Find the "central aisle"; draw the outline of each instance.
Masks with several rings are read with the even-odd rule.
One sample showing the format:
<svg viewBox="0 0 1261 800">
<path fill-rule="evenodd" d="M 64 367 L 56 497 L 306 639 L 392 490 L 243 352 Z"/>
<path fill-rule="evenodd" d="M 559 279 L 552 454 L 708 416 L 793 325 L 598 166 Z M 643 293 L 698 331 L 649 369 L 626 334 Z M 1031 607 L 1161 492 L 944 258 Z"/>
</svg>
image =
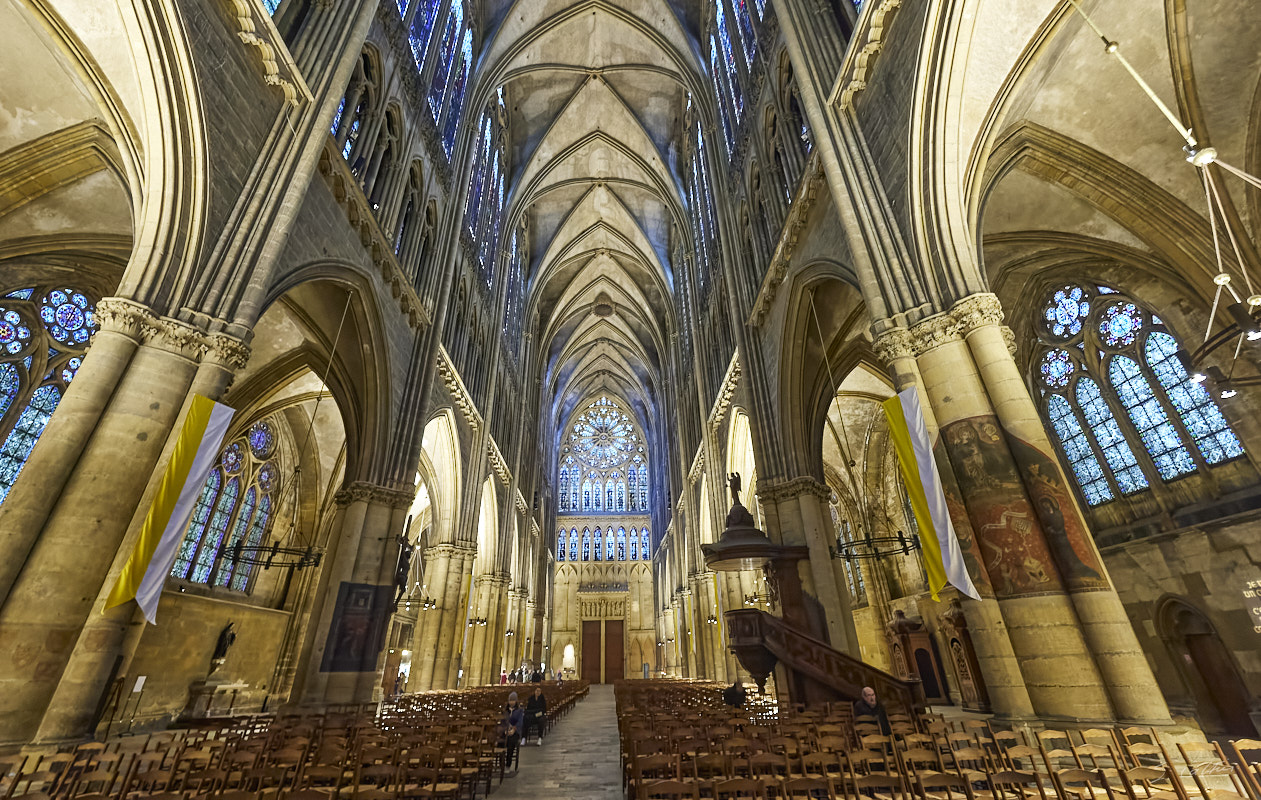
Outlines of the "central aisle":
<svg viewBox="0 0 1261 800">
<path fill-rule="evenodd" d="M 490 800 L 622 800 L 620 746 L 612 685 L 597 684 L 591 686 L 589 695 L 555 725 L 541 747 L 535 744 L 522 745 L 518 773 L 514 776 L 506 776 L 503 783 L 492 790 Z"/>
</svg>

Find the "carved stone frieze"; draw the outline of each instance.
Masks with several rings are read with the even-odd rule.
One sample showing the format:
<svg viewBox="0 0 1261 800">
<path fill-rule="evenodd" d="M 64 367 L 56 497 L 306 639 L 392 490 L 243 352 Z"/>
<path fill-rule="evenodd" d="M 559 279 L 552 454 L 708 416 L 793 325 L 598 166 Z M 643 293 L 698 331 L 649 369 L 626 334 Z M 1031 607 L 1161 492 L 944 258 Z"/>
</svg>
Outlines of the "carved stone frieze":
<svg viewBox="0 0 1261 800">
<path fill-rule="evenodd" d="M 910 332 L 912 339 L 912 346 L 915 354 L 919 355 L 941 346 L 961 339 L 958 322 L 950 313 L 944 313 L 928 317 L 912 326 Z"/>
<path fill-rule="evenodd" d="M 507 464 L 494 440 L 488 437 L 487 440 L 487 453 L 489 462 L 496 476 L 502 485 L 506 487 L 510 486 L 512 479 L 512 475 L 508 468 Z"/>
<path fill-rule="evenodd" d="M 256 49 L 266 84 L 279 87 L 288 105 L 295 107 L 311 103 L 313 98 L 281 37 L 270 18 L 266 16 L 262 5 L 252 0 L 228 0 L 227 4 L 237 27 L 237 35 L 243 43 Z"/>
<path fill-rule="evenodd" d="M 704 467 L 705 461 L 703 447 L 698 449 L 697 453 L 689 470 L 688 477 L 690 483 L 695 483 L 700 479 L 700 475 Z"/>
<path fill-rule="evenodd" d="M 444 347 L 440 345 L 439 350 L 437 367 L 439 376 L 467 422 L 474 431 L 479 430 L 482 424 L 482 419 L 473 400 L 464 386 Z"/>
<path fill-rule="evenodd" d="M 400 508 L 409 506 L 414 501 L 414 493 L 404 490 L 395 489 L 376 485 L 365 482 L 354 482 L 338 491 L 334 496 L 334 502 L 343 506 L 356 502 L 361 502 L 384 505 L 393 508 Z"/>
<path fill-rule="evenodd" d="M 445 542 L 431 546 L 424 551 L 425 560 L 428 564 L 432 558 L 446 557 L 450 559 L 465 558 L 463 557 L 473 558 L 476 554 L 476 548 L 456 543 Z"/>
<path fill-rule="evenodd" d="M 720 427 L 730 406 L 739 382 L 742 370 L 737 355 L 732 358 L 710 415 L 710 428 L 715 431 Z"/>
<path fill-rule="evenodd" d="M 893 14 L 902 4 L 902 0 L 883 0 L 878 6 L 859 18 L 866 20 L 866 29 L 855 32 L 851 42 L 863 42 L 861 49 L 851 45 L 851 58 L 847 69 L 843 67 L 841 80 L 837 84 L 838 90 L 833 99 L 837 110 L 844 111 L 852 107 L 855 96 L 868 86 L 868 79 L 882 49 Z"/>
</svg>

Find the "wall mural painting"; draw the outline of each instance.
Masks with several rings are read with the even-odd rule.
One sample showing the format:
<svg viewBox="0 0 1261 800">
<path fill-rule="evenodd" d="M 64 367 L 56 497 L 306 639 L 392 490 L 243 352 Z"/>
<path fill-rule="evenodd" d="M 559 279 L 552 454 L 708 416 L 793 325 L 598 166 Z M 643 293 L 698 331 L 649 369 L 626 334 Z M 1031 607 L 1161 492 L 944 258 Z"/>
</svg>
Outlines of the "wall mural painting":
<svg viewBox="0 0 1261 800">
<path fill-rule="evenodd" d="M 992 414 L 957 421 L 942 427 L 942 436 L 962 495 L 967 498 L 968 516 L 980 547 L 982 559 L 997 596 L 1001 598 L 1062 591 L 1063 585 L 1034 510 L 1031 506 L 998 422 Z"/>
<path fill-rule="evenodd" d="M 1070 590 L 1090 590 L 1105 589 L 1109 586 L 1088 530 L 1054 461 L 1031 444 L 1008 433 L 1011 452 L 1017 464 L 1056 562 Z"/>
<path fill-rule="evenodd" d="M 975 587 L 982 597 L 994 597 L 994 588 L 982 560 L 981 552 L 969 519 L 967 509 L 943 444 L 943 439 L 939 437 L 933 452 L 941 478 L 949 515 L 954 527 L 964 561 Z"/>
</svg>

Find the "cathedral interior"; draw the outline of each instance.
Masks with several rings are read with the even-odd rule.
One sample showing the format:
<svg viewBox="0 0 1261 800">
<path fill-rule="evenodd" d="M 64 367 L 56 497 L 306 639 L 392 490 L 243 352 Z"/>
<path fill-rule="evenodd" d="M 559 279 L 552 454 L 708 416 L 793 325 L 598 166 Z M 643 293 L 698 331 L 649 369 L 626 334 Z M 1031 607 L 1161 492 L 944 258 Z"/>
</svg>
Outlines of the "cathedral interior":
<svg viewBox="0 0 1261 800">
<path fill-rule="evenodd" d="M 1240 0 L 286 0 L 0 0 L 0 746 L 85 741 L 124 712 L 138 729 L 167 727 L 199 701 L 249 712 L 367 705 L 393 695 L 493 684 L 522 666 L 597 684 L 648 679 L 750 680 L 738 647 L 748 619 L 797 643 L 761 676 L 783 699 L 852 698 L 826 662 L 915 681 L 930 705 L 1032 724 L 1130 725 L 1254 738 L 1261 723 L 1261 246 L 1261 12 Z M 151 625 L 136 603 L 109 604 L 162 492 L 196 395 L 234 412 L 178 531 Z M 962 557 L 981 600 L 929 589 L 922 539 L 881 404 L 908 388 L 917 392 Z M 799 559 L 783 570 L 715 567 L 706 554 L 738 516 Z"/>
</svg>

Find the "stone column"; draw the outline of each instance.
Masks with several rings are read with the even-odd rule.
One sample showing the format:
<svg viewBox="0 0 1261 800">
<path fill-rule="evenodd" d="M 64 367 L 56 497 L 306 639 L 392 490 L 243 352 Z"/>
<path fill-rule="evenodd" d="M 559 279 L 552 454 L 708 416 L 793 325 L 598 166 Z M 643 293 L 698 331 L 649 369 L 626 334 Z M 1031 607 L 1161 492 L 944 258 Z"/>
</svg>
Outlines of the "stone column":
<svg viewBox="0 0 1261 800">
<path fill-rule="evenodd" d="M 998 427 L 1009 448 L 1025 490 L 1045 536 L 1053 560 L 1062 577 L 1086 641 L 1094 657 L 1118 720 L 1138 724 L 1171 724 L 1170 713 L 1122 605 L 1111 582 L 1074 495 L 1060 465 L 1037 410 L 1013 358 L 1014 338 L 1002 323 L 1003 314 L 996 295 L 974 294 L 956 304 L 951 312 L 979 370 L 980 377 L 996 413 Z"/>
<path fill-rule="evenodd" d="M 179 435 L 188 404 L 194 394 L 218 399 L 226 390 L 237 370 L 245 367 L 249 350 L 238 340 L 219 335 L 210 339 L 179 329 L 191 336 L 201 360 L 176 424 L 168 434 L 158 464 L 136 509 L 94 604 L 95 614 L 89 614 L 37 732 L 36 741 L 57 742 L 90 736 L 95 723 L 95 711 L 101 699 L 109 690 L 112 679 L 127 672 L 146 623 L 138 608 L 132 602 L 106 611 L 104 606 L 123 568 L 130 556 Z"/>
<path fill-rule="evenodd" d="M 1018 468 L 1006 444 L 970 350 L 951 315 L 943 314 L 927 318 L 912 328 L 919 370 L 967 511 L 1036 715 L 1066 719 L 1112 719 L 1112 710 L 1097 665 L 1085 641 L 1046 536 L 1020 478 Z"/>
<path fill-rule="evenodd" d="M 700 667 L 700 655 L 691 636 L 692 618 L 692 590 L 687 588 L 676 590 L 675 638 L 681 658 L 680 666 L 685 670 L 682 677 L 691 678 L 699 678 L 703 676 Z"/>
<path fill-rule="evenodd" d="M 888 366 L 898 392 L 917 385 L 929 437 L 934 440 L 934 456 L 945 487 L 950 516 L 960 542 L 961 549 L 974 584 L 983 599 L 980 603 L 961 597 L 961 602 L 983 678 L 988 689 L 993 711 L 999 718 L 1028 719 L 1036 715 L 998 603 L 994 602 L 994 590 L 987 571 L 950 462 L 938 433 L 939 428 L 916 361 L 910 332 L 901 326 L 884 330 L 875 339 L 874 348 Z"/>
<path fill-rule="evenodd" d="M 83 736 L 90 728 L 98 700 L 118 658 L 122 636 L 134 606 L 117 610 L 111 637 L 82 638 L 109 580 L 130 554 L 122 554 L 130 525 L 138 511 L 156 465 L 184 406 L 206 341 L 204 334 L 189 325 L 154 316 L 138 304 L 125 303 L 139 345 L 124 366 L 127 343 L 108 336 L 101 379 L 109 381 L 116 365 L 124 367 L 98 419 L 93 417 L 86 401 L 70 410 L 89 415 L 69 423 L 74 436 L 92 429 L 71 469 L 52 477 L 65 482 L 46 516 L 32 505 L 24 505 L 20 514 L 37 525 L 27 552 L 6 552 L 3 559 L 22 562 L 0 612 L 0 639 L 8 656 L 0 660 L 0 684 L 9 689 L 0 695 L 0 718 L 5 720 L 4 740 L 28 742 L 37 734 L 58 690 L 63 694 L 42 734 L 50 741 Z M 38 488 L 42 475 L 28 467 L 15 488 Z M 68 453 L 81 445 L 52 439 L 47 444 Z M 72 696 L 82 697 L 82 708 L 73 707 Z M 219 395 L 226 380 L 210 391 Z M 100 678 L 99 660 L 108 661 Z M 66 673 L 73 656 L 77 667 Z"/>
<path fill-rule="evenodd" d="M 803 593 L 817 600 L 823 612 L 823 620 L 811 620 L 809 634 L 828 641 L 833 648 L 857 658 L 861 657 L 848 591 L 833 562 L 830 548 L 834 541 L 830 512 L 826 507 L 831 491 L 825 486 L 807 475 L 785 481 L 759 481 L 758 498 L 769 521 L 767 526 L 785 545 L 806 545 L 809 549 L 809 559 L 798 564 Z"/>
<path fill-rule="evenodd" d="M 436 608 L 421 610 L 413 637 L 413 680 L 409 682 L 411 691 L 423 691 L 435 688 L 433 684 L 440 630 L 444 621 L 450 623 L 451 606 L 446 593 L 454 546 L 448 544 L 438 544 L 427 549 L 424 555 L 425 570 L 423 595 L 435 599 Z"/>
<path fill-rule="evenodd" d="M 471 546 L 464 558 L 464 564 L 459 576 L 458 592 L 460 613 L 455 620 L 451 632 L 451 643 L 447 653 L 447 672 L 446 687 L 455 688 L 461 685 L 461 670 L 465 671 L 463 678 L 466 682 L 469 646 L 472 636 L 472 631 L 467 622 L 472 616 L 473 596 L 473 577 L 472 572 L 476 557 L 476 549 Z"/>
<path fill-rule="evenodd" d="M 308 663 L 309 676 L 304 688 L 303 704 L 316 705 L 372 702 L 380 682 L 381 658 L 395 593 L 394 576 L 399 550 L 397 538 L 405 524 L 406 510 L 413 498 L 413 492 L 356 482 L 338 492 L 334 500 L 342 507 L 339 529 L 333 534 L 339 541 L 336 557 L 325 567 L 329 572 L 320 613 L 312 634 L 312 657 Z"/>
<path fill-rule="evenodd" d="M 442 584 L 431 584 L 438 607 L 435 620 L 427 625 L 433 628 L 434 640 L 431 673 L 428 683 L 423 685 L 431 689 L 452 688 L 452 654 L 456 645 L 464 635 L 466 620 L 465 605 L 467 593 L 462 590 L 464 576 L 471 568 L 474 549 L 460 545 L 449 544 L 440 546 L 446 548 L 447 566 Z"/>
</svg>

